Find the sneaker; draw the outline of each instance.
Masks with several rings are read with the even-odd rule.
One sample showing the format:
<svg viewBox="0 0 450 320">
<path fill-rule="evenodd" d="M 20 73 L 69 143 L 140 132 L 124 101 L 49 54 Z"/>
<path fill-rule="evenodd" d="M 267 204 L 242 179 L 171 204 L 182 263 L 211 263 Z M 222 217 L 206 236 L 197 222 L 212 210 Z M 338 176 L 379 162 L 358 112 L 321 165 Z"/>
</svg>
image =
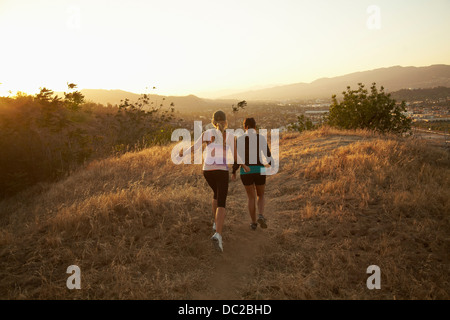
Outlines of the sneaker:
<svg viewBox="0 0 450 320">
<path fill-rule="evenodd" d="M 266 219 L 262 216 L 264 215 L 259 215 L 259 217 L 257 221 L 263 229 L 267 228 Z"/>
<path fill-rule="evenodd" d="M 252 230 L 256 230 L 258 225 L 257 223 L 251 223 L 250 226 Z"/>
<path fill-rule="evenodd" d="M 213 226 L 212 228 L 214 232 L 216 232 L 216 224 L 214 221 Z"/>
<path fill-rule="evenodd" d="M 212 237 L 211 239 L 213 242 L 214 246 L 218 251 L 223 252 L 222 236 L 216 232 Z"/>
</svg>

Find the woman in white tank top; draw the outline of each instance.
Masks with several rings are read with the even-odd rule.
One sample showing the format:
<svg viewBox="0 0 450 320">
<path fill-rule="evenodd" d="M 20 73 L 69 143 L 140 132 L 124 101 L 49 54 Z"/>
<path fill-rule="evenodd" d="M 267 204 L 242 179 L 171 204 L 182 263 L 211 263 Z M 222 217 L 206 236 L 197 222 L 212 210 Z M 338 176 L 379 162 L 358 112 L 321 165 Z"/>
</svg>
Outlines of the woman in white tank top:
<svg viewBox="0 0 450 320">
<path fill-rule="evenodd" d="M 231 132 L 226 132 L 227 125 L 226 114 L 222 111 L 216 111 L 213 116 L 212 123 L 215 128 L 205 131 L 202 135 L 187 152 L 188 155 L 192 149 L 197 150 L 205 141 L 207 145 L 204 152 L 203 174 L 208 184 L 214 192 L 212 203 L 212 209 L 214 218 L 213 229 L 215 232 L 211 239 L 218 251 L 223 252 L 222 230 L 226 214 L 226 200 L 228 191 L 229 177 L 229 165 L 232 165 L 237 159 L 237 152 L 231 152 L 232 146 L 236 151 L 236 140 L 234 136 Z M 249 171 L 249 166 L 243 165 L 244 170 Z"/>
</svg>

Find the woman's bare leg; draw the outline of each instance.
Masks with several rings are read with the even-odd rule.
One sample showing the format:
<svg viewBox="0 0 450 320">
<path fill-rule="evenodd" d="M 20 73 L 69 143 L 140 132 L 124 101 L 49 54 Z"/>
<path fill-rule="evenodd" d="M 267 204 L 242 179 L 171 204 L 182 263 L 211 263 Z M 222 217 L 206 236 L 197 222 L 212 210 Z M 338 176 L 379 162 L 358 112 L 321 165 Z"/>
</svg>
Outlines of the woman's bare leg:
<svg viewBox="0 0 450 320">
<path fill-rule="evenodd" d="M 215 222 L 216 219 L 217 207 L 218 204 L 217 199 L 213 199 L 212 201 L 212 205 L 213 221 Z"/>
<path fill-rule="evenodd" d="M 265 189 L 265 185 L 256 185 L 257 201 L 258 207 L 258 211 L 260 215 L 264 215 L 265 199 L 264 193 Z"/>
<path fill-rule="evenodd" d="M 246 194 L 247 192 L 248 202 L 248 208 L 252 223 L 256 223 L 256 201 L 255 203 L 256 197 L 254 184 L 249 186 L 245 186 Z"/>
<path fill-rule="evenodd" d="M 217 210 L 215 222 L 216 222 L 216 232 L 222 235 L 222 231 L 226 214 L 226 209 L 223 207 L 218 207 Z"/>
</svg>

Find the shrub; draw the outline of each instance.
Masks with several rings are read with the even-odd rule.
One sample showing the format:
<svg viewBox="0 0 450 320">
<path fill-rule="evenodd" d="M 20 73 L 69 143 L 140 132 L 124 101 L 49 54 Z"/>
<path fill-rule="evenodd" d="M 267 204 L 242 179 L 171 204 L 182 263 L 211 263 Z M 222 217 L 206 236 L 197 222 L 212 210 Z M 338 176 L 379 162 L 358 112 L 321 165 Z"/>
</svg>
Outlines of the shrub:
<svg viewBox="0 0 450 320">
<path fill-rule="evenodd" d="M 374 82 L 369 93 L 363 84 L 359 83 L 359 90 L 353 90 L 348 86 L 346 91 L 343 92 L 344 97 L 342 102 L 338 102 L 335 95 L 332 96 L 332 101 L 328 118 L 328 124 L 335 127 L 343 129 L 367 129 L 383 133 L 391 132 L 394 133 L 402 133 L 411 130 L 411 119 L 407 118 L 404 114 L 406 110 L 406 105 L 404 101 L 398 104 L 395 100 L 390 98 L 390 94 L 386 94 L 382 86 L 379 92 Z"/>
</svg>

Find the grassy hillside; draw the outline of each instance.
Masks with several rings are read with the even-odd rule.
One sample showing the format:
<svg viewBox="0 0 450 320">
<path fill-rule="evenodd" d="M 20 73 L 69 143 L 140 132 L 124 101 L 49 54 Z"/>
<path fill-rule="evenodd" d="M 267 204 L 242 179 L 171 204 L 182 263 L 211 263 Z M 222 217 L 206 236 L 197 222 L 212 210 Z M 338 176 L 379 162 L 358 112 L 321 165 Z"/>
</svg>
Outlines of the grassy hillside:
<svg viewBox="0 0 450 320">
<path fill-rule="evenodd" d="M 171 146 L 150 148 L 142 151 L 91 163 L 88 167 L 57 183 L 39 185 L 0 203 L 0 299 L 391 299 L 449 299 L 450 205 L 450 160 L 448 151 L 432 148 L 418 141 L 375 136 L 367 132 L 340 131 L 325 128 L 302 134 L 285 134 L 280 141 L 280 172 L 266 180 L 268 229 L 251 231 L 243 186 L 239 181 L 230 184 L 224 233 L 224 254 L 219 254 L 213 250 L 209 239 L 212 234 L 211 194 L 198 165 L 175 166 L 170 159 Z M 381 290 L 368 290 L 366 268 L 377 264 L 381 269 Z M 66 268 L 77 264 L 81 270 L 81 290 L 68 290 Z"/>
</svg>

